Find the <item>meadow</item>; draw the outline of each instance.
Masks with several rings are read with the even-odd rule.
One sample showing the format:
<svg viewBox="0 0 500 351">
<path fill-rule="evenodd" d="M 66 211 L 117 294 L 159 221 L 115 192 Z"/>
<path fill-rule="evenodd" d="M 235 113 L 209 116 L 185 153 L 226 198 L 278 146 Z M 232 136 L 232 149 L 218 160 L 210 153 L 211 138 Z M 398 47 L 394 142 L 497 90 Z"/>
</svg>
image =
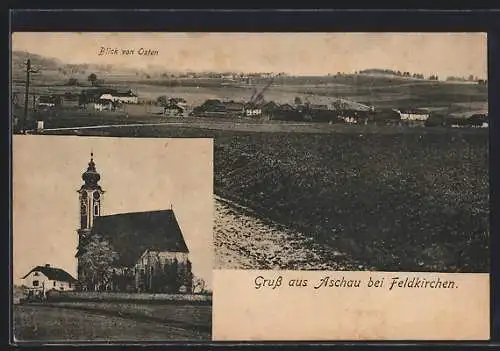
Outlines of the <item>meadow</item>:
<svg viewBox="0 0 500 351">
<path fill-rule="evenodd" d="M 210 340 L 211 331 L 203 331 L 187 326 L 181 322 L 162 321 L 146 316 L 137 316 L 137 312 L 133 317 L 116 309 L 120 306 L 114 305 L 115 310 L 106 311 L 102 309 L 96 309 L 91 306 L 62 306 L 36 305 L 15 305 L 13 312 L 13 325 L 15 342 L 93 342 L 156 341 L 179 340 Z M 211 309 L 200 313 L 199 306 L 195 306 L 196 310 L 187 308 L 182 310 L 177 309 L 168 311 L 163 309 L 162 313 L 170 315 L 170 319 L 174 319 L 179 316 L 184 319 L 194 316 L 196 320 L 211 318 Z M 134 308 L 130 306 L 127 310 Z"/>
</svg>

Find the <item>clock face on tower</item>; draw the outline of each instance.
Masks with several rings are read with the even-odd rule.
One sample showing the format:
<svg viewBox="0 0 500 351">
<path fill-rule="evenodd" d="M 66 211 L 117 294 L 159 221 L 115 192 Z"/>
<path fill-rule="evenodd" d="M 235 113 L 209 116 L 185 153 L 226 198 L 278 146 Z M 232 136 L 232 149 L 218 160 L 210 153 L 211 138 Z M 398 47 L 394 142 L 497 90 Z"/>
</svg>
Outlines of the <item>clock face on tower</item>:
<svg viewBox="0 0 500 351">
<path fill-rule="evenodd" d="M 93 194 L 94 201 L 95 200 L 99 200 L 100 196 L 99 192 L 97 191 L 96 190 Z"/>
</svg>

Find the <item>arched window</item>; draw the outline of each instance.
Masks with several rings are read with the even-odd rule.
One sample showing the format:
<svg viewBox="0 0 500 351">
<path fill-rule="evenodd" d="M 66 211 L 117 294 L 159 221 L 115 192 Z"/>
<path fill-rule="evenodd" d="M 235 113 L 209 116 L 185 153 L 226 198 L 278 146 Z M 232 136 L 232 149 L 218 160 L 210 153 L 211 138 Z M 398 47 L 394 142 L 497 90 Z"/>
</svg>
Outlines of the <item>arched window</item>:
<svg viewBox="0 0 500 351">
<path fill-rule="evenodd" d="M 100 194 L 98 191 L 94 191 L 93 196 L 94 201 L 93 208 L 94 216 L 99 216 L 100 214 Z"/>
</svg>

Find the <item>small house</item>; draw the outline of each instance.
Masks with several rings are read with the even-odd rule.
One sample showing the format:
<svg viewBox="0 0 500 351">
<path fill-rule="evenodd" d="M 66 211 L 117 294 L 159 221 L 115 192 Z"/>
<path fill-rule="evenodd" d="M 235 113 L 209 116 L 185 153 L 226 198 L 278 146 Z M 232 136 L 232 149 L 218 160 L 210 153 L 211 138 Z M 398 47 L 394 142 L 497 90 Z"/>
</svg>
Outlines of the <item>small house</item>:
<svg viewBox="0 0 500 351">
<path fill-rule="evenodd" d="M 114 100 L 101 98 L 95 102 L 94 103 L 94 109 L 97 111 L 105 111 L 103 110 L 111 111 L 115 109 L 116 107 L 116 103 L 113 101 Z"/>
<path fill-rule="evenodd" d="M 29 290 L 41 291 L 45 295 L 46 292 L 53 289 L 61 291 L 70 291 L 75 289 L 77 280 L 68 273 L 60 268 L 52 267 L 48 264 L 41 266 L 36 266 L 22 278 L 24 281 L 24 286 Z"/>
<path fill-rule="evenodd" d="M 396 112 L 398 112 L 400 116 L 401 121 L 414 122 L 424 122 L 428 119 L 430 115 L 428 111 L 420 109 L 397 109 Z"/>
<path fill-rule="evenodd" d="M 244 106 L 244 115 L 247 117 L 257 117 L 262 115 L 262 109 L 261 107 L 256 105 L 256 104 L 249 103 Z"/>
<path fill-rule="evenodd" d="M 477 113 L 478 114 L 474 114 L 468 118 L 469 123 L 472 127 L 481 128 L 487 128 L 489 125 L 488 116 L 487 114 Z"/>
<path fill-rule="evenodd" d="M 40 96 L 38 100 L 38 106 L 41 107 L 46 107 L 51 108 L 61 104 L 61 98 L 57 96 L 53 95 L 48 95 L 50 96 Z"/>
<path fill-rule="evenodd" d="M 175 98 L 170 98 L 168 102 L 170 103 L 168 104 L 176 105 L 183 108 L 185 110 L 187 107 L 187 101 L 183 98 L 177 97 L 173 97 Z"/>
<path fill-rule="evenodd" d="M 117 92 L 119 91 L 108 93 L 102 94 L 99 99 L 113 100 L 111 101 L 116 102 L 126 104 L 138 104 L 139 100 L 137 95 L 133 94 L 131 90 L 130 90 L 126 92 Z"/>
<path fill-rule="evenodd" d="M 184 114 L 185 108 L 183 108 L 183 107 L 173 103 L 171 103 L 164 107 L 163 115 L 171 117 L 176 117 L 183 116 Z"/>
</svg>

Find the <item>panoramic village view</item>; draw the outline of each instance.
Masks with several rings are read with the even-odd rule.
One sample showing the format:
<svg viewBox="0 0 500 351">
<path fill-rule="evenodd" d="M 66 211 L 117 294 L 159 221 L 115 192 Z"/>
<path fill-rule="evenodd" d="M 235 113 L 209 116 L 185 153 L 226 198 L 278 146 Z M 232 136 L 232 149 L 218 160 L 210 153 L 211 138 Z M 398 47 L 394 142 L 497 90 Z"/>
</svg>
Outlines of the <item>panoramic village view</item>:
<svg viewBox="0 0 500 351">
<path fill-rule="evenodd" d="M 104 34 L 83 34 L 17 33 L 12 40 L 12 132 L 33 135 L 63 135 L 152 138 L 214 138 L 215 246 L 215 269 L 301 269 L 459 272 L 489 272 L 488 83 L 486 69 L 486 36 L 482 34 L 301 34 L 194 34 L 140 34 L 108 37 Z M 138 278 L 130 271 L 130 281 L 92 285 L 91 290 L 119 290 L 118 285 L 139 292 Z M 135 55 L 99 55 L 106 48 L 136 47 Z M 82 282 L 61 273 L 58 277 L 82 291 Z M 177 284 L 184 294 L 193 294 L 191 284 Z M 30 273 L 49 271 L 52 267 L 39 266 Z M 148 47 L 153 49 L 148 57 L 137 54 Z M 35 43 L 45 39 L 44 49 Z M 252 49 L 243 51 L 242 42 Z"/>
</svg>

